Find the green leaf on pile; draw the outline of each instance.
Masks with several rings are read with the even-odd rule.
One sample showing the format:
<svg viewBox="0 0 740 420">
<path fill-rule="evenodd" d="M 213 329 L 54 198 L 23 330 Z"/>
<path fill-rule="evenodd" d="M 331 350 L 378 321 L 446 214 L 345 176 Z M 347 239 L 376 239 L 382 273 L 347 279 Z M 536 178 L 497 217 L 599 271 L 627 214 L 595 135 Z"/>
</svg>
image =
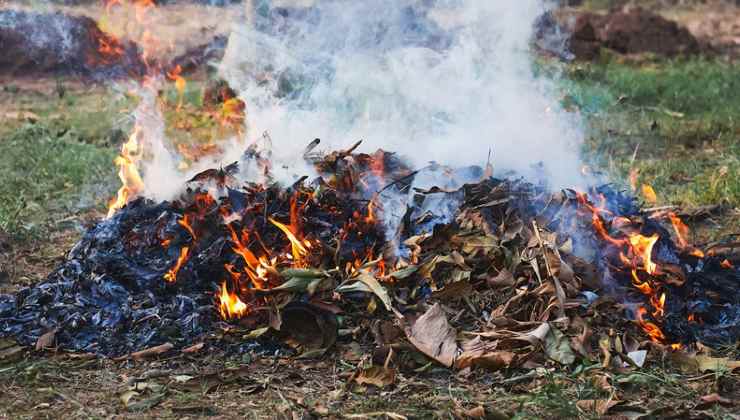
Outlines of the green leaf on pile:
<svg viewBox="0 0 740 420">
<path fill-rule="evenodd" d="M 341 285 L 334 291 L 339 293 L 362 292 L 369 292 L 375 294 L 385 306 L 387 310 L 393 312 L 393 308 L 391 299 L 386 288 L 380 284 L 376 278 L 368 272 L 361 270 L 355 278 L 351 279 L 349 283 Z"/>
<path fill-rule="evenodd" d="M 288 280 L 279 286 L 269 289 L 273 292 L 277 291 L 294 292 L 300 293 L 307 292 L 312 295 L 317 291 L 323 282 L 328 279 L 321 277 L 306 277 L 298 276 L 289 278 Z"/>
<path fill-rule="evenodd" d="M 548 332 L 545 338 L 545 352 L 548 357 L 564 365 L 571 365 L 575 360 L 575 355 L 570 345 L 570 341 L 566 335 L 556 328 L 551 327 Z"/>
<path fill-rule="evenodd" d="M 310 268 L 288 268 L 280 271 L 280 275 L 284 278 L 320 278 L 327 277 L 326 273 L 321 270 Z"/>
<path fill-rule="evenodd" d="M 419 266 L 412 265 L 405 268 L 396 271 L 390 274 L 389 276 L 393 278 L 398 280 L 402 280 L 409 277 L 415 273 L 419 270 Z"/>
</svg>

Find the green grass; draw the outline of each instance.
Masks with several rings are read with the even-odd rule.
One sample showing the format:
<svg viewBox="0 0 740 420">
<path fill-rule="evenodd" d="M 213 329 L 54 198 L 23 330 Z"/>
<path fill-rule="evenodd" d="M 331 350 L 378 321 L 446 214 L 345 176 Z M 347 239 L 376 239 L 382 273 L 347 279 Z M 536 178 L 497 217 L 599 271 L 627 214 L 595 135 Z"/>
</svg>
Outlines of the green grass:
<svg viewBox="0 0 740 420">
<path fill-rule="evenodd" d="M 687 206 L 722 203 L 734 207 L 740 206 L 740 97 L 731 93 L 740 91 L 740 68 L 717 60 L 695 59 L 691 60 L 655 61 L 640 65 L 630 65 L 613 62 L 576 65 L 570 68 L 566 104 L 576 105 L 587 117 L 590 123 L 589 137 L 585 149 L 586 157 L 612 177 L 626 184 L 631 171 L 639 170 L 639 183 L 651 184 L 657 192 L 660 203 Z"/>
<path fill-rule="evenodd" d="M 82 142 L 67 130 L 56 131 L 42 124 L 26 124 L 0 139 L 0 171 L 3 175 L 3 181 L 0 185 L 0 230 L 16 234 L 32 232 L 56 210 L 73 206 L 80 199 L 83 186 L 110 182 L 115 176 L 114 168 L 112 163 L 115 153 L 113 149 Z"/>
</svg>

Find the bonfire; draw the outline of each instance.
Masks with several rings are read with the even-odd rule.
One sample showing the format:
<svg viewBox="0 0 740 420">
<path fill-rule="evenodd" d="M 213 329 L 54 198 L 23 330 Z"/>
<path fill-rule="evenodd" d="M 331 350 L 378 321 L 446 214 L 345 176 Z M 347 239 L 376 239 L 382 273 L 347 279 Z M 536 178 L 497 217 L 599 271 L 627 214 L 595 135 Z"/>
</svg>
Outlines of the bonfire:
<svg viewBox="0 0 740 420">
<path fill-rule="evenodd" d="M 601 360 L 605 367 L 643 366 L 649 349 L 672 353 L 734 344 L 740 336 L 740 265 L 732 244 L 724 242 L 700 247 L 690 244 L 688 228 L 674 208 L 649 208 L 632 193 L 608 183 L 578 189 L 558 189 L 518 176 L 494 176 L 493 163 L 456 167 L 434 162 L 419 168 L 395 150 L 365 150 L 360 139 L 348 139 L 342 150 L 320 150 L 321 139 L 308 142 L 299 160 L 307 172 L 290 183 L 281 178 L 272 156 L 270 133 L 263 133 L 260 144 L 243 144 L 239 159 L 193 173 L 172 200 L 152 200 L 142 166 L 152 152 L 152 127 L 139 119 L 116 160 L 121 186 L 109 204 L 106 216 L 89 229 L 45 281 L 0 298 L 0 333 L 40 350 L 47 347 L 125 360 L 172 352 L 195 352 L 206 346 L 239 353 L 245 346 L 272 354 L 329 357 L 344 350 L 348 336 L 369 350 L 377 371 L 359 371 L 353 380 L 371 384 L 392 382 L 396 372 L 389 364 L 395 352 L 416 351 L 432 362 L 454 370 L 532 368 L 551 363 L 569 366 L 579 360 Z M 143 50 L 138 64 L 146 67 L 146 76 L 139 76 L 139 115 L 161 119 L 159 88 L 171 83 L 178 93 L 174 112 L 181 112 L 186 84 L 182 66 L 157 63 Z M 241 139 L 249 107 L 226 86 L 216 95 L 221 106 L 213 116 Z M 178 146 L 182 169 L 190 170 L 207 157 L 224 152 L 217 143 Z M 108 60 L 130 53 L 115 39 L 103 35 L 94 43 Z M 137 18 L 143 21 L 152 2 L 133 2 Z M 420 178 L 437 180 L 437 185 L 419 186 Z M 643 186 L 644 198 L 655 194 L 649 186 Z"/>
</svg>

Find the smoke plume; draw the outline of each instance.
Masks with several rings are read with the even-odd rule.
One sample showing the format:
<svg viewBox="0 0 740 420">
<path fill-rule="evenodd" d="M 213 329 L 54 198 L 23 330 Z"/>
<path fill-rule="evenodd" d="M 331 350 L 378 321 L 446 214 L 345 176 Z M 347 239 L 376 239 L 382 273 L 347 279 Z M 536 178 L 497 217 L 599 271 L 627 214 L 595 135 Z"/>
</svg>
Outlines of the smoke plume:
<svg viewBox="0 0 740 420">
<path fill-rule="evenodd" d="M 503 1 L 449 0 L 371 0 L 367 1 L 315 0 L 300 6 L 281 7 L 264 0 L 254 0 L 241 23 L 234 26 L 221 67 L 222 74 L 247 104 L 247 135 L 250 142 L 270 133 L 275 168 L 283 168 L 285 181 L 307 173 L 308 169 L 300 164 L 301 153 L 310 140 L 319 137 L 325 150 L 345 148 L 359 139 L 364 141 L 362 148 L 369 153 L 379 148 L 399 153 L 413 165 L 420 168 L 432 161 L 450 166 L 485 165 L 489 154 L 498 176 L 513 171 L 522 176 L 546 181 L 552 188 L 580 184 L 579 146 L 583 136 L 578 116 L 565 112 L 559 103 L 554 82 L 535 74 L 531 44 L 537 18 L 549 9 L 541 0 Z"/>
</svg>

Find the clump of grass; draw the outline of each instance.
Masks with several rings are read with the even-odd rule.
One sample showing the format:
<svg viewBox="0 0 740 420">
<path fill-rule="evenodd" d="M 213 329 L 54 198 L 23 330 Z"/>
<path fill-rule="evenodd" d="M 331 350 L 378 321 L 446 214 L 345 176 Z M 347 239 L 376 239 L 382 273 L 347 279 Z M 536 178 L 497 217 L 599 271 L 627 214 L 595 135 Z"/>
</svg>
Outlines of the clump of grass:
<svg viewBox="0 0 740 420">
<path fill-rule="evenodd" d="M 41 124 L 27 124 L 0 139 L 0 171 L 3 175 L 3 179 L 0 183 L 0 230 L 16 234 L 29 233 L 52 212 L 59 209 L 59 205 L 79 197 L 81 186 L 114 179 L 115 173 L 112 163 L 115 153 L 112 149 L 82 143 L 70 132 L 56 132 Z"/>
<path fill-rule="evenodd" d="M 740 68 L 719 60 L 693 59 L 689 60 L 655 60 L 638 66 L 610 61 L 592 64 L 579 64 L 570 69 L 569 95 L 566 102 L 578 106 L 590 121 L 590 130 L 585 152 L 589 160 L 626 185 L 630 173 L 639 173 L 638 182 L 653 185 L 662 204 L 689 206 L 723 203 L 735 207 L 740 206 L 740 96 L 729 93 L 740 90 Z"/>
</svg>

